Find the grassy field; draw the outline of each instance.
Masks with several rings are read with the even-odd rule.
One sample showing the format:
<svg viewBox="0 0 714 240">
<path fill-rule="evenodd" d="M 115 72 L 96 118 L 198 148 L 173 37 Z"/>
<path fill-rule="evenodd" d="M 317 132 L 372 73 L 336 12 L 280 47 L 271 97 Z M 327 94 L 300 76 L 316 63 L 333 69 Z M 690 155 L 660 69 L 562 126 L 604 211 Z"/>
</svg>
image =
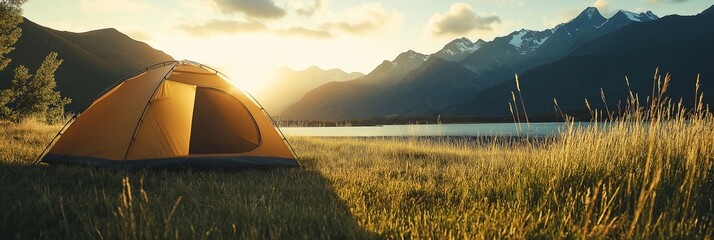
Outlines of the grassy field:
<svg viewBox="0 0 714 240">
<path fill-rule="evenodd" d="M 131 171 L 55 166 L 36 166 L 30 164 L 60 126 L 50 126 L 32 121 L 17 123 L 0 122 L 0 238 L 127 239 L 183 238 L 198 239 L 249 238 L 330 239 L 402 238 L 461 239 L 484 238 L 633 238 L 637 239 L 674 238 L 712 239 L 714 234 L 714 117 L 706 110 L 688 112 L 662 107 L 656 112 L 634 111 L 605 129 L 597 126 L 585 129 L 569 128 L 554 138 L 521 140 L 501 139 L 484 141 L 430 138 L 290 138 L 305 168 L 227 172 L 217 171 Z"/>
</svg>

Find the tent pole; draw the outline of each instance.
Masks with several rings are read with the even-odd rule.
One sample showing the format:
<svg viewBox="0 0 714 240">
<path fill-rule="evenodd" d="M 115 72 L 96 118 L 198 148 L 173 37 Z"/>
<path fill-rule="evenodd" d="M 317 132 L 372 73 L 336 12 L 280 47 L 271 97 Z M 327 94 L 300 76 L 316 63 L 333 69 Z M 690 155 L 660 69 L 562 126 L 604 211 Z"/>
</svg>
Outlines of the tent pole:
<svg viewBox="0 0 714 240">
<path fill-rule="evenodd" d="M 65 124 L 39 155 L 33 163 L 34 166 L 39 163 L 42 158 L 52 145 L 63 132 L 69 125 L 74 120 L 82 113 L 88 109 L 94 101 L 105 94 L 109 91 L 114 88 L 120 84 L 133 77 L 148 71 L 153 68 L 157 66 L 161 65 L 165 67 L 169 63 L 178 61 L 172 60 L 155 64 L 150 66 L 131 73 L 113 83 L 109 86 L 100 92 L 87 103 L 83 106 L 79 112 L 74 114 L 72 118 Z"/>
<path fill-rule="evenodd" d="M 68 120 L 59 131 L 46 146 L 43 150 L 38 156 L 33 163 L 33 165 L 37 165 L 41 160 L 49 149 L 52 144 L 57 140 L 59 136 L 61 136 L 66 129 L 69 125 L 72 122 L 76 119 L 79 114 L 74 114 L 73 117 Z"/>
<path fill-rule="evenodd" d="M 136 136 L 138 129 L 143 121 L 145 115 L 148 109 L 152 102 L 152 100 L 158 91 L 161 86 L 167 79 L 174 70 L 174 69 L 180 65 L 180 62 L 176 61 L 173 66 L 165 75 L 159 83 L 158 83 L 145 106 L 132 134 L 130 141 L 124 156 L 123 160 L 127 160 L 128 154 L 132 146 Z"/>
<path fill-rule="evenodd" d="M 287 139 L 283 133 L 280 128 L 270 114 L 265 109 L 250 93 L 246 91 L 241 88 L 239 88 L 240 90 L 249 96 L 252 101 L 256 104 L 257 104 L 261 111 L 265 114 L 275 127 L 278 131 L 282 139 L 289 147 L 289 148 L 294 156 L 298 159 L 299 159 L 299 157 L 293 147 Z M 216 75 L 220 75 L 225 78 L 230 80 L 230 78 L 225 75 L 217 70 L 205 65 L 187 60 L 184 60 L 187 62 L 194 65 L 198 65 L 199 67 L 209 69 L 216 72 Z M 300 164 L 299 162 L 298 160 L 298 164 Z"/>
</svg>

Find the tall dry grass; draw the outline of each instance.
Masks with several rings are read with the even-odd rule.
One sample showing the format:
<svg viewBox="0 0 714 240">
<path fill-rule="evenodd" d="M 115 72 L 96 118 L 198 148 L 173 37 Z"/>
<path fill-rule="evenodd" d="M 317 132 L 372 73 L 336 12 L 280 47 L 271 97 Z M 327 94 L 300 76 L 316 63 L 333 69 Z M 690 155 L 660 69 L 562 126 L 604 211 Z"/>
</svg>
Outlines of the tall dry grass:
<svg viewBox="0 0 714 240">
<path fill-rule="evenodd" d="M 29 118 L 18 123 L 0 120 L 0 162 L 5 163 L 27 163 L 29 159 L 35 159 L 39 153 L 55 135 L 59 131 L 62 126 L 57 124 L 51 125 L 46 124 L 34 118 Z"/>
<path fill-rule="evenodd" d="M 288 238 L 316 239 L 415 238 L 448 239 L 558 238 L 711 239 L 714 231 L 714 118 L 706 106 L 699 104 L 689 110 L 667 99 L 665 94 L 669 79 L 665 77 L 656 79 L 658 88 L 651 98 L 642 100 L 635 94 L 631 94 L 630 107 L 619 112 L 591 110 L 595 124 L 580 128 L 573 121 L 556 136 L 544 139 L 364 138 L 289 138 L 302 158 L 303 169 L 252 170 L 235 172 L 195 172 L 127 171 L 73 167 L 32 166 L 28 164 L 59 127 L 32 123 L 2 123 L 0 174 L 0 235 L 4 238 L 97 238 L 101 239 L 172 238 Z"/>
<path fill-rule="evenodd" d="M 562 118 L 570 120 L 567 127 L 555 136 L 545 139 L 504 139 L 487 142 L 446 139 L 369 139 L 297 138 L 293 140 L 304 157 L 303 164 L 322 173 L 333 184 L 338 195 L 347 202 L 351 212 L 366 230 L 388 238 L 571 238 L 627 238 L 642 239 L 665 238 L 712 238 L 714 231 L 714 119 L 708 108 L 701 103 L 702 95 L 696 91 L 699 101 L 691 110 L 665 97 L 670 76 L 656 76 L 654 93 L 642 101 L 637 94 L 631 92 L 628 107 L 616 112 L 609 109 L 591 111 L 594 123 L 582 128 L 564 113 Z M 518 118 L 518 102 L 525 113 L 524 102 L 513 93 L 514 119 Z"/>
<path fill-rule="evenodd" d="M 709 117 L 699 120 L 654 124 L 611 124 L 607 130 L 594 127 L 563 132 L 559 140 L 550 140 L 546 143 L 520 143 L 517 147 L 506 140 L 480 145 L 469 142 L 452 143 L 429 140 L 374 139 L 293 139 L 301 153 L 310 150 L 303 164 L 320 172 L 332 183 L 341 199 L 345 199 L 353 215 L 366 230 L 388 238 L 414 237 L 423 238 L 631 238 L 641 239 L 662 238 L 710 238 L 714 230 L 713 220 L 714 169 L 712 165 L 714 153 L 714 119 Z"/>
</svg>

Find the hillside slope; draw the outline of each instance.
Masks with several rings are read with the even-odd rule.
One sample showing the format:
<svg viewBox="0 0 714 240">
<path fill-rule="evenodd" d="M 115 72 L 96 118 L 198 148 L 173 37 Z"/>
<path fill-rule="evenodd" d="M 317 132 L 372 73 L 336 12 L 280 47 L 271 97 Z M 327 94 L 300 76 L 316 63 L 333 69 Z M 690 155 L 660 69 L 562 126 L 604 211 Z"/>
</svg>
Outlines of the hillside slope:
<svg viewBox="0 0 714 240">
<path fill-rule="evenodd" d="M 23 31 L 21 37 L 15 45 L 15 49 L 7 56 L 12 59 L 10 66 L 0 73 L 0 88 L 8 87 L 13 73 L 12 69 L 21 64 L 27 66 L 33 71 L 38 68 L 42 61 L 49 52 L 54 51 L 58 53 L 58 57 L 64 61 L 55 74 L 58 88 L 62 95 L 72 99 L 72 103 L 65 108 L 70 111 L 76 111 L 90 101 L 99 92 L 126 75 L 159 62 L 173 60 L 173 58 L 165 53 L 155 49 L 145 43 L 137 41 L 114 29 L 104 29 L 78 33 L 59 31 L 39 25 L 25 18 L 20 27 Z"/>
</svg>

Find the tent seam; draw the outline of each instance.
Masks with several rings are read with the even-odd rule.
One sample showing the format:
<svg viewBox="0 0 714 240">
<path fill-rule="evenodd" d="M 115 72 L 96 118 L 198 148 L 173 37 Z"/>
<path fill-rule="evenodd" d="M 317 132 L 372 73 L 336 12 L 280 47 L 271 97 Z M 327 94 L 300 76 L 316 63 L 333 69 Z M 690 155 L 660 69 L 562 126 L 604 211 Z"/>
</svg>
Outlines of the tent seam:
<svg viewBox="0 0 714 240">
<path fill-rule="evenodd" d="M 248 96 L 250 100 L 258 106 L 263 114 L 267 116 L 272 123 L 274 127 L 278 132 L 283 141 L 287 144 L 289 148 L 299 165 L 302 166 L 300 163 L 298 154 L 296 152 L 281 130 L 277 123 L 262 105 L 257 100 L 254 96 L 247 91 L 241 87 L 237 86 L 241 91 Z M 221 75 L 225 78 L 230 80 L 230 78 L 224 74 L 217 70 L 203 64 L 187 60 L 184 60 L 188 63 L 193 64 L 205 69 L 209 69 L 215 72 L 216 75 Z"/>
<path fill-rule="evenodd" d="M 76 119 L 91 106 L 98 99 L 103 96 L 116 87 L 130 79 L 155 68 L 160 65 L 165 66 L 169 63 L 179 63 L 175 60 L 171 60 L 155 64 L 131 73 L 113 83 L 102 91 L 100 92 L 83 106 L 80 111 L 76 112 L 64 125 L 57 133 L 38 156 L 33 165 L 38 164 L 42 159 L 44 155 L 46 155 L 50 148 L 67 129 L 71 124 Z"/>
<path fill-rule="evenodd" d="M 152 101 L 152 100 L 156 95 L 158 91 L 161 86 L 167 79 L 177 66 L 179 66 L 181 62 L 177 61 L 176 61 L 174 66 L 168 71 L 162 79 L 157 85 L 146 104 L 144 109 L 140 117 L 137 122 L 132 134 L 131 138 L 123 159 L 125 161 L 127 160 L 129 151 L 133 145 L 139 127 L 143 121 L 144 118 L 146 113 L 147 113 Z"/>
</svg>

